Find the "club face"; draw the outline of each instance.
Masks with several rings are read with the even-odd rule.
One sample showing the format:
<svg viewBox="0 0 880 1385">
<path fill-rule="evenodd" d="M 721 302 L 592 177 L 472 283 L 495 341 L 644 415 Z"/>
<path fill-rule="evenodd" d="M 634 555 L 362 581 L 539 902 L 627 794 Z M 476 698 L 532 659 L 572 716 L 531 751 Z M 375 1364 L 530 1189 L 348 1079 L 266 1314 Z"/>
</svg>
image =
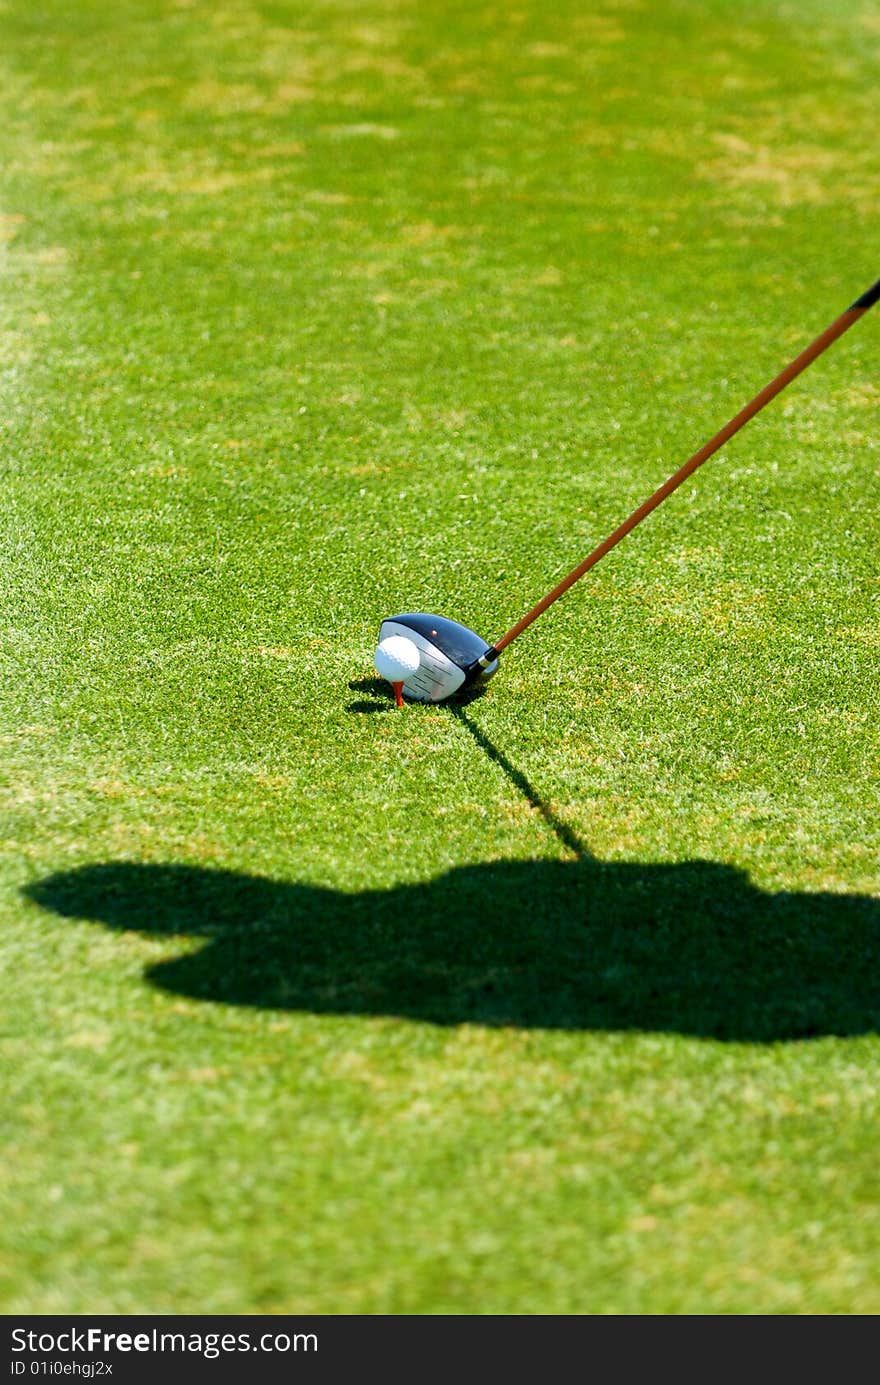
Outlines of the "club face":
<svg viewBox="0 0 880 1385">
<path fill-rule="evenodd" d="M 391 635 L 400 635 L 412 641 L 420 652 L 420 667 L 403 683 L 403 694 L 408 700 L 428 703 L 446 700 L 464 688 L 490 679 L 498 668 L 497 656 L 482 669 L 477 662 L 491 652 L 492 647 L 472 630 L 447 618 L 428 613 L 406 613 L 383 620 L 379 634 L 380 641 Z"/>
</svg>

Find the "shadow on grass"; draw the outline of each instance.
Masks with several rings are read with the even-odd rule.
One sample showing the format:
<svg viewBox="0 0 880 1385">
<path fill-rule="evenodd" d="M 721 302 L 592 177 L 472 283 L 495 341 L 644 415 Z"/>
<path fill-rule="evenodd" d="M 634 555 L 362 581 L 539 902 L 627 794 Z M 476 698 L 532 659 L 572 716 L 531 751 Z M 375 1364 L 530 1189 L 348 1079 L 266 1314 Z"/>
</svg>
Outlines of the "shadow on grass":
<svg viewBox="0 0 880 1385">
<path fill-rule="evenodd" d="M 391 692 L 391 686 L 386 680 L 376 677 L 369 677 L 349 682 L 348 687 L 350 691 L 370 693 L 372 700 L 360 699 L 348 704 L 345 710 L 351 713 L 362 714 L 392 712 L 399 714 Z M 460 707 L 469 705 L 484 696 L 486 689 L 484 685 L 478 684 L 460 691 L 456 695 L 455 703 L 442 703 L 443 709 L 454 712 Z"/>
<path fill-rule="evenodd" d="M 494 744 L 480 727 L 466 715 L 464 709 L 484 695 L 485 687 L 477 686 L 458 695 L 457 699 L 443 704 L 443 710 L 454 717 L 464 727 L 490 760 L 501 768 L 510 781 L 535 810 L 539 812 L 566 848 L 578 857 L 589 858 L 590 854 L 570 827 L 556 816 L 527 779 Z M 349 690 L 372 693 L 376 701 L 359 700 L 349 704 L 346 710 L 351 713 L 371 713 L 398 710 L 388 695 L 389 686 L 385 680 L 370 678 L 349 683 Z"/>
<path fill-rule="evenodd" d="M 181 864 L 105 863 L 57 874 L 29 887 L 29 898 L 64 917 L 98 921 L 111 928 L 168 936 L 170 956 L 147 970 L 148 980 L 169 992 L 216 1002 L 327 1014 L 404 1017 L 440 1025 L 473 1024 L 561 1029 L 666 1031 L 725 1040 L 763 1042 L 858 1034 L 880 1030 L 880 903 L 867 897 L 761 892 L 737 869 L 701 860 L 678 864 L 602 863 L 584 856 L 573 862 L 509 861 L 459 867 L 432 881 L 355 894 Z M 176 951 L 172 938 L 201 940 Z"/>
</svg>

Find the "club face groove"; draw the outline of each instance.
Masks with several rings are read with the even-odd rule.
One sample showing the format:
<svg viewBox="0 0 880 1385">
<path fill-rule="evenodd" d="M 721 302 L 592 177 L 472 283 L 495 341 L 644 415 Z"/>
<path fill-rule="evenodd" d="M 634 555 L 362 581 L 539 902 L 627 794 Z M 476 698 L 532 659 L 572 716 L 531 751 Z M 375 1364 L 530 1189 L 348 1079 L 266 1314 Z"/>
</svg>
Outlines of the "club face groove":
<svg viewBox="0 0 880 1385">
<path fill-rule="evenodd" d="M 412 640 L 420 654 L 419 668 L 403 682 L 403 695 L 406 700 L 427 703 L 443 701 L 465 688 L 490 679 L 498 669 L 498 659 L 492 647 L 472 630 L 456 621 L 432 613 L 410 612 L 387 618 L 382 622 L 379 633 L 379 642 L 394 634 Z"/>
</svg>

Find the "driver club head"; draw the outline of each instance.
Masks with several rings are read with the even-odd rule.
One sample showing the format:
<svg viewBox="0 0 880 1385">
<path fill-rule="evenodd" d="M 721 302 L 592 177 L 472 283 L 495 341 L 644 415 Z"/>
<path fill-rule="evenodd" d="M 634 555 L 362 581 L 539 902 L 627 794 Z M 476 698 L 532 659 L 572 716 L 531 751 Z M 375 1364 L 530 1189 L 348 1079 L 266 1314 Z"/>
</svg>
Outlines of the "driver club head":
<svg viewBox="0 0 880 1385">
<path fill-rule="evenodd" d="M 443 701 L 462 689 L 489 680 L 498 669 L 498 651 L 472 630 L 448 618 L 428 613 L 404 613 L 383 620 L 379 633 L 379 643 L 392 635 L 403 636 L 415 645 L 419 653 L 419 668 L 403 682 L 403 695 L 407 700 L 428 703 Z"/>
</svg>

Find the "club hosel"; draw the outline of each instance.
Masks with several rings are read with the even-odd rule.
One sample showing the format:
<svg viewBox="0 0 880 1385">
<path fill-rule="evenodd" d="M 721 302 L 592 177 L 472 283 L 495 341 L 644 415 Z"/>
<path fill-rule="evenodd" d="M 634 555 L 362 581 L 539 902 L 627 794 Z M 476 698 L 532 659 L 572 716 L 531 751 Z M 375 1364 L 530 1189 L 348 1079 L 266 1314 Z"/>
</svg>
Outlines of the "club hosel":
<svg viewBox="0 0 880 1385">
<path fill-rule="evenodd" d="M 488 669 L 500 656 L 500 651 L 493 646 L 466 668 L 465 674 L 466 682 L 472 682 Z"/>
<path fill-rule="evenodd" d="M 858 310 L 863 311 L 869 308 L 880 301 L 880 278 L 878 281 L 859 298 L 852 305 L 850 311 Z"/>
</svg>

